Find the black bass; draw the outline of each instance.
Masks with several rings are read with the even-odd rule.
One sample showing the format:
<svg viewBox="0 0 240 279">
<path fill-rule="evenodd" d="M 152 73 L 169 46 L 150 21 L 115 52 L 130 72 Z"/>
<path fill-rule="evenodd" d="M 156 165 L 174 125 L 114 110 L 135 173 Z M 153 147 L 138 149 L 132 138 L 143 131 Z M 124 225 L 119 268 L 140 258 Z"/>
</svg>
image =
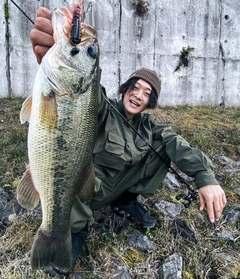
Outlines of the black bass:
<svg viewBox="0 0 240 279">
<path fill-rule="evenodd" d="M 81 16 L 81 4 L 73 7 L 71 12 L 65 7 L 55 10 L 52 15 L 52 19 L 55 43 L 44 57 L 37 73 L 34 84 L 33 94 L 24 101 L 20 114 L 21 123 L 29 121 L 28 140 L 28 150 L 29 164 L 18 186 L 17 192 L 18 202 L 27 209 L 34 209 L 41 200 L 43 216 L 41 225 L 35 237 L 31 253 L 31 265 L 33 269 L 41 269 L 53 264 L 61 268 L 71 268 L 71 253 L 72 249 L 70 227 L 69 223 L 71 210 L 75 195 L 79 196 L 80 200 L 84 202 L 92 197 L 94 189 L 94 171 L 92 159 L 92 152 L 97 121 L 99 80 L 99 50 L 97 40 L 97 31 L 92 27 L 80 22 Z"/>
</svg>

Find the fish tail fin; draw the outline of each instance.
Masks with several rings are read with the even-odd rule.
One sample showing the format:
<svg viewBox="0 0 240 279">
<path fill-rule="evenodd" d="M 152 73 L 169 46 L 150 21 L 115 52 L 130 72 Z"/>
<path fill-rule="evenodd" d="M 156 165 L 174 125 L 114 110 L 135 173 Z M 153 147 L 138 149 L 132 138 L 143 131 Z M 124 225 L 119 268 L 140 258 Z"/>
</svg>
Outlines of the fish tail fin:
<svg viewBox="0 0 240 279">
<path fill-rule="evenodd" d="M 34 241 L 31 253 L 31 265 L 33 270 L 43 269 L 49 267 L 50 264 L 54 264 L 53 265 L 63 269 L 70 269 L 72 265 L 72 248 L 71 235 L 70 230 L 66 233 L 59 236 L 54 236 L 49 234 L 45 232 L 40 228 L 38 231 Z"/>
</svg>

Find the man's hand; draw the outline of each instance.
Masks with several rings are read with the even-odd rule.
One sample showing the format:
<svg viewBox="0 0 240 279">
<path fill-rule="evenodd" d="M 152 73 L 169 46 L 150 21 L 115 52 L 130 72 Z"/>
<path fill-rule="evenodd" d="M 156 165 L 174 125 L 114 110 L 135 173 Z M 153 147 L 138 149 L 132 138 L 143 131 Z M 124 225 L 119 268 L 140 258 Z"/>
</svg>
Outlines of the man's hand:
<svg viewBox="0 0 240 279">
<path fill-rule="evenodd" d="M 221 214 L 227 202 L 225 194 L 223 190 L 220 185 L 208 185 L 199 189 L 198 196 L 199 194 L 200 206 L 200 210 L 204 210 L 206 208 L 209 218 L 212 223 L 219 220 Z"/>
<path fill-rule="evenodd" d="M 51 19 L 51 12 L 47 9 L 42 7 L 37 11 L 37 16 L 34 23 L 34 27 L 31 31 L 30 33 L 30 37 L 35 55 L 39 64 L 41 63 L 43 57 L 49 49 L 54 43 L 53 35 L 53 31 Z"/>
</svg>

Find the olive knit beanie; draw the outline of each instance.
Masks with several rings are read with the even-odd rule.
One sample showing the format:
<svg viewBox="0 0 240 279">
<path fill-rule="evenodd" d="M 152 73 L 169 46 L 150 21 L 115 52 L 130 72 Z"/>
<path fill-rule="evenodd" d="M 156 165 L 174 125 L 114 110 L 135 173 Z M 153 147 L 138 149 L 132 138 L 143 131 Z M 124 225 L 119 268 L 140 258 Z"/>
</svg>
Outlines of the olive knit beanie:
<svg viewBox="0 0 240 279">
<path fill-rule="evenodd" d="M 155 71 L 146 68 L 142 68 L 142 69 L 137 70 L 133 72 L 130 76 L 128 80 L 132 79 L 133 78 L 137 78 L 142 79 L 149 83 L 156 93 L 158 97 L 159 97 L 161 89 L 161 81 L 159 77 Z"/>
</svg>

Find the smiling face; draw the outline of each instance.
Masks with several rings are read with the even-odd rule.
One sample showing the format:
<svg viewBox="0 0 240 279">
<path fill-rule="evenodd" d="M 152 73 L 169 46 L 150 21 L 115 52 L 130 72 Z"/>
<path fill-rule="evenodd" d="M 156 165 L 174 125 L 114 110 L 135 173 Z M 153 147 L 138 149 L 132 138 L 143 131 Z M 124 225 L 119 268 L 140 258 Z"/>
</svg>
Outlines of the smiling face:
<svg viewBox="0 0 240 279">
<path fill-rule="evenodd" d="M 139 79 L 135 84 L 133 89 L 128 91 L 124 94 L 123 103 L 124 108 L 126 116 L 127 119 L 131 119 L 134 115 L 143 111 L 148 107 L 150 94 L 151 94 L 152 88 L 149 83 L 141 79 Z"/>
</svg>

